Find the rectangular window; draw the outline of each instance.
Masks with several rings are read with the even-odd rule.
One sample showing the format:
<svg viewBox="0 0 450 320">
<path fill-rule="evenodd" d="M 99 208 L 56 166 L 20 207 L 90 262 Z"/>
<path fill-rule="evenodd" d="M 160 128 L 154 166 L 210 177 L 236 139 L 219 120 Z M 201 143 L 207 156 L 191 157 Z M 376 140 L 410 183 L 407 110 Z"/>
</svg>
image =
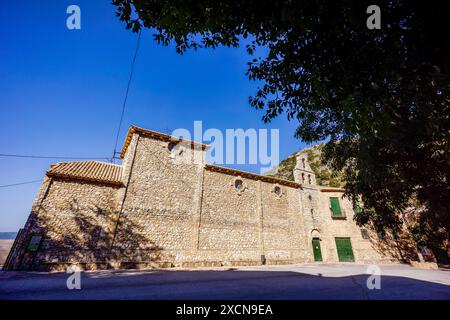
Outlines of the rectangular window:
<svg viewBox="0 0 450 320">
<path fill-rule="evenodd" d="M 354 204 L 353 202 L 353 209 L 355 214 L 360 214 L 361 212 L 361 208 L 358 200 L 355 200 Z"/>
<path fill-rule="evenodd" d="M 371 238 L 369 236 L 368 230 L 364 228 L 361 228 L 361 235 L 363 239 L 367 239 Z"/>
<path fill-rule="evenodd" d="M 377 232 L 377 238 L 380 240 L 385 240 L 385 236 L 384 232 Z"/>
<path fill-rule="evenodd" d="M 343 217 L 343 215 L 339 204 L 339 200 L 338 197 L 330 197 L 330 206 L 332 213 L 332 217 Z"/>
<path fill-rule="evenodd" d="M 28 245 L 27 250 L 33 252 L 37 251 L 38 250 L 41 243 L 42 237 L 42 235 L 38 234 L 33 234 L 31 238 Z"/>
</svg>

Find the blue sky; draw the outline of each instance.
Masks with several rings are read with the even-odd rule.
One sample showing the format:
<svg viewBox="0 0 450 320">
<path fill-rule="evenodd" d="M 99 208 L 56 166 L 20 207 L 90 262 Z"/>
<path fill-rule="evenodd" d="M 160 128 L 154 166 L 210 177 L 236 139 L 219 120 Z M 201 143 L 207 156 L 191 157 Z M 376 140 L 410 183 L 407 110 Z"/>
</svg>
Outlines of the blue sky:
<svg viewBox="0 0 450 320">
<path fill-rule="evenodd" d="M 114 142 L 137 36 L 125 28 L 115 15 L 115 7 L 107 1 L 10 1 L 3 3 L 0 13 L 0 118 L 0 153 L 84 157 L 111 157 Z M 243 48 L 221 48 L 214 50 L 203 50 L 177 55 L 173 47 L 159 46 L 152 40 L 152 30 L 144 30 L 129 95 L 119 144 L 121 148 L 127 128 L 132 124 L 163 132 L 181 128 L 193 129 L 193 121 L 202 120 L 204 129 L 217 128 L 223 130 L 227 128 L 275 128 L 280 130 L 280 160 L 303 147 L 303 143 L 293 137 L 297 123 L 287 121 L 284 115 L 266 126 L 261 119 L 262 113 L 249 106 L 247 98 L 256 91 L 257 83 L 250 81 L 245 75 L 248 56 Z M 0 189 L 0 231 L 15 231 L 24 225 L 40 183 Z M 6 158 L 0 157 L 0 185 L 42 179 L 50 164 L 61 160 Z M 66 25 L 66 9 L 71 3 L 81 7 L 81 30 L 67 30 Z M 259 173 L 260 165 L 233 165 L 238 169 Z"/>
</svg>

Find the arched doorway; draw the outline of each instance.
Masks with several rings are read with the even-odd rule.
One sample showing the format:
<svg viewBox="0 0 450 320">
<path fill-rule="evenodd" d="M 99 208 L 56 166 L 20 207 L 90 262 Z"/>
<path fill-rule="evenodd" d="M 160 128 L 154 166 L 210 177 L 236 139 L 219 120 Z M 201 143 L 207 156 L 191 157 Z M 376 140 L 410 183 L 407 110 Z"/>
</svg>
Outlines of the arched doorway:
<svg viewBox="0 0 450 320">
<path fill-rule="evenodd" d="M 320 242 L 321 242 L 320 238 L 320 234 L 318 230 L 317 229 L 313 229 L 311 233 L 312 240 L 313 254 L 314 260 L 315 262 L 319 262 L 323 261 L 322 255 Z"/>
</svg>

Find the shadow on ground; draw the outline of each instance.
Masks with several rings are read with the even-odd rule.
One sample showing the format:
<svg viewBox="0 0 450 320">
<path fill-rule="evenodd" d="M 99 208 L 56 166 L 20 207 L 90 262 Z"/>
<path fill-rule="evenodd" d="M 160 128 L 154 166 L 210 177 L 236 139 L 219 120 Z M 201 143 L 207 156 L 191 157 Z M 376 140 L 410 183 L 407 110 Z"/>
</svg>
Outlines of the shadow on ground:
<svg viewBox="0 0 450 320">
<path fill-rule="evenodd" d="M 313 268 L 308 272 L 247 270 L 214 270 L 180 271 L 146 271 L 138 270 L 81 272 L 81 290 L 68 290 L 65 283 L 69 274 L 57 273 L 4 272 L 0 277 L 0 299 L 195 299 L 338 299 L 450 299 L 450 284 L 448 271 L 416 270 L 419 279 L 403 276 L 386 275 L 381 277 L 381 289 L 369 290 L 366 285 L 369 274 L 359 274 L 339 275 L 316 273 Z M 414 268 L 409 268 L 408 273 Z"/>
</svg>

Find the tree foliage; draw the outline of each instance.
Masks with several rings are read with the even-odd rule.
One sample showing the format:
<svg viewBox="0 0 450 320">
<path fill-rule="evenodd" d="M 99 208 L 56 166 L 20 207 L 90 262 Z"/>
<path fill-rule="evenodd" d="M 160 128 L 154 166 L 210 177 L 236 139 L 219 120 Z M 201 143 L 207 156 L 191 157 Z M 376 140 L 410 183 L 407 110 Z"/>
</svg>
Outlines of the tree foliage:
<svg viewBox="0 0 450 320">
<path fill-rule="evenodd" d="M 381 9 L 381 30 L 370 30 L 366 27 L 367 7 L 374 2 L 345 0 L 325 1 L 303 0 L 256 1 L 186 0 L 114 0 L 119 18 L 130 28 L 137 32 L 142 27 L 154 29 L 154 40 L 163 45 L 175 44 L 177 52 L 181 54 L 190 49 L 245 45 L 249 56 L 247 77 L 254 80 L 261 80 L 263 84 L 249 100 L 253 107 L 265 110 L 264 121 L 270 121 L 284 112 L 289 119 L 299 121 L 296 136 L 307 142 L 327 140 L 323 159 L 333 169 L 344 172 L 347 195 L 352 198 L 361 196 L 366 208 L 355 218 L 359 224 L 373 223 L 377 229 L 398 227 L 401 222 L 401 213 L 414 198 L 428 209 L 421 216 L 433 230 L 450 230 L 450 196 L 449 177 L 450 173 L 449 134 L 450 127 L 449 92 L 449 38 L 445 33 L 449 10 L 448 0 L 412 1 L 375 1 Z M 258 47 L 266 47 L 268 53 L 262 56 L 256 55 Z"/>
</svg>

